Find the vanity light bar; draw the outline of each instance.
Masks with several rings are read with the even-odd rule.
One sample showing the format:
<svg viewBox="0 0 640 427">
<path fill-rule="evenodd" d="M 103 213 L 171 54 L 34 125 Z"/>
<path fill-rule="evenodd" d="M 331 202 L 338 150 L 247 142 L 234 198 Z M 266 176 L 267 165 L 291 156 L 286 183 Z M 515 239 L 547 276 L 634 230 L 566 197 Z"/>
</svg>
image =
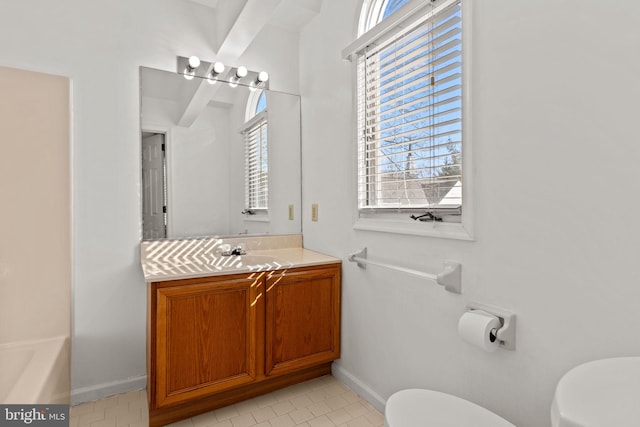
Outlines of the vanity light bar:
<svg viewBox="0 0 640 427">
<path fill-rule="evenodd" d="M 218 81 L 226 81 L 232 88 L 240 84 L 247 84 L 253 91 L 257 88 L 267 88 L 269 78 L 269 74 L 265 71 L 256 72 L 248 70 L 246 66 L 230 67 L 226 67 L 223 63 L 218 61 L 213 63 L 202 61 L 196 56 L 185 57 L 177 56 L 178 69 L 178 73 L 183 75 L 185 79 L 191 80 L 195 77 L 206 78 L 208 83 L 214 84 Z M 242 83 L 245 78 L 247 83 Z"/>
</svg>

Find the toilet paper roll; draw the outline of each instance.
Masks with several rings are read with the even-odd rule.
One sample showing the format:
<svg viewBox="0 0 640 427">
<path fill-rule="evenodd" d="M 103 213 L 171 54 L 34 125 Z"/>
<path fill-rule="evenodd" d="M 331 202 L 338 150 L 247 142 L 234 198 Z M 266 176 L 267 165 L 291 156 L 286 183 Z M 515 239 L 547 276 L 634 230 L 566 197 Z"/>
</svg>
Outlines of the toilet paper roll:
<svg viewBox="0 0 640 427">
<path fill-rule="evenodd" d="M 491 334 L 492 329 L 498 330 L 501 326 L 499 318 L 491 314 L 481 310 L 472 310 L 464 313 L 459 320 L 458 329 L 459 336 L 465 341 L 488 352 L 493 352 L 499 347 L 499 339 L 492 339 Z"/>
</svg>

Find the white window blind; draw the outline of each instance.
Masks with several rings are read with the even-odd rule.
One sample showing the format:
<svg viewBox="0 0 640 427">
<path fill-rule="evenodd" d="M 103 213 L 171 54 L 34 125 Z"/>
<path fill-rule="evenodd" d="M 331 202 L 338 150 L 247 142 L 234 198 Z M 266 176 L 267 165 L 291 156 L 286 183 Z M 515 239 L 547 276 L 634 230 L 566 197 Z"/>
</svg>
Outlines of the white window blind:
<svg viewBox="0 0 640 427">
<path fill-rule="evenodd" d="M 268 136 L 267 115 L 265 110 L 257 115 L 248 123 L 243 133 L 245 141 L 245 207 L 248 209 L 268 209 Z"/>
<path fill-rule="evenodd" d="M 447 5 L 402 28 L 402 23 L 398 28 L 370 44 L 358 53 L 357 63 L 358 87 L 358 202 L 361 212 L 389 208 L 426 208 L 431 209 L 462 208 L 462 75 L 461 6 L 459 1 L 451 1 Z"/>
</svg>

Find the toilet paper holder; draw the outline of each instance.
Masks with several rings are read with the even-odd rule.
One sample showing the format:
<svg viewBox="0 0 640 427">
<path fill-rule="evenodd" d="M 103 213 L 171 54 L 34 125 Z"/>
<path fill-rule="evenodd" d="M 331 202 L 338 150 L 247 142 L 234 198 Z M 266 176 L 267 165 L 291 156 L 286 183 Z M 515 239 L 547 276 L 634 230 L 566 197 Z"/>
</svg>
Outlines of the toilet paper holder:
<svg viewBox="0 0 640 427">
<path fill-rule="evenodd" d="M 497 317 L 500 321 L 501 327 L 494 332 L 497 340 L 499 340 L 499 348 L 506 350 L 516 350 L 516 318 L 515 314 L 501 308 L 484 304 L 473 302 L 467 304 L 467 311 L 481 310 Z"/>
</svg>

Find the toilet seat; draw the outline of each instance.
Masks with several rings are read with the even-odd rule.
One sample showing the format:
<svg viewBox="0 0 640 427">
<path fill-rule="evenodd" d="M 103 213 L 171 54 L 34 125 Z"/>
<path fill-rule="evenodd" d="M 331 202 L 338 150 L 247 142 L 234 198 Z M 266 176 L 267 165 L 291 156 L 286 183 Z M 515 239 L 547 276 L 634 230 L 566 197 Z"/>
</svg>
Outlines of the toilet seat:
<svg viewBox="0 0 640 427">
<path fill-rule="evenodd" d="M 431 390 L 413 389 L 399 391 L 392 395 L 388 400 L 385 407 L 385 427 L 512 427 L 516 427 L 494 413 L 471 402 L 451 395 Z"/>
<path fill-rule="evenodd" d="M 640 357 L 623 357 L 593 361 L 577 366 L 565 374 L 558 383 L 551 410 L 552 427 L 585 427 L 598 426 L 637 427 L 640 423 Z"/>
</svg>

